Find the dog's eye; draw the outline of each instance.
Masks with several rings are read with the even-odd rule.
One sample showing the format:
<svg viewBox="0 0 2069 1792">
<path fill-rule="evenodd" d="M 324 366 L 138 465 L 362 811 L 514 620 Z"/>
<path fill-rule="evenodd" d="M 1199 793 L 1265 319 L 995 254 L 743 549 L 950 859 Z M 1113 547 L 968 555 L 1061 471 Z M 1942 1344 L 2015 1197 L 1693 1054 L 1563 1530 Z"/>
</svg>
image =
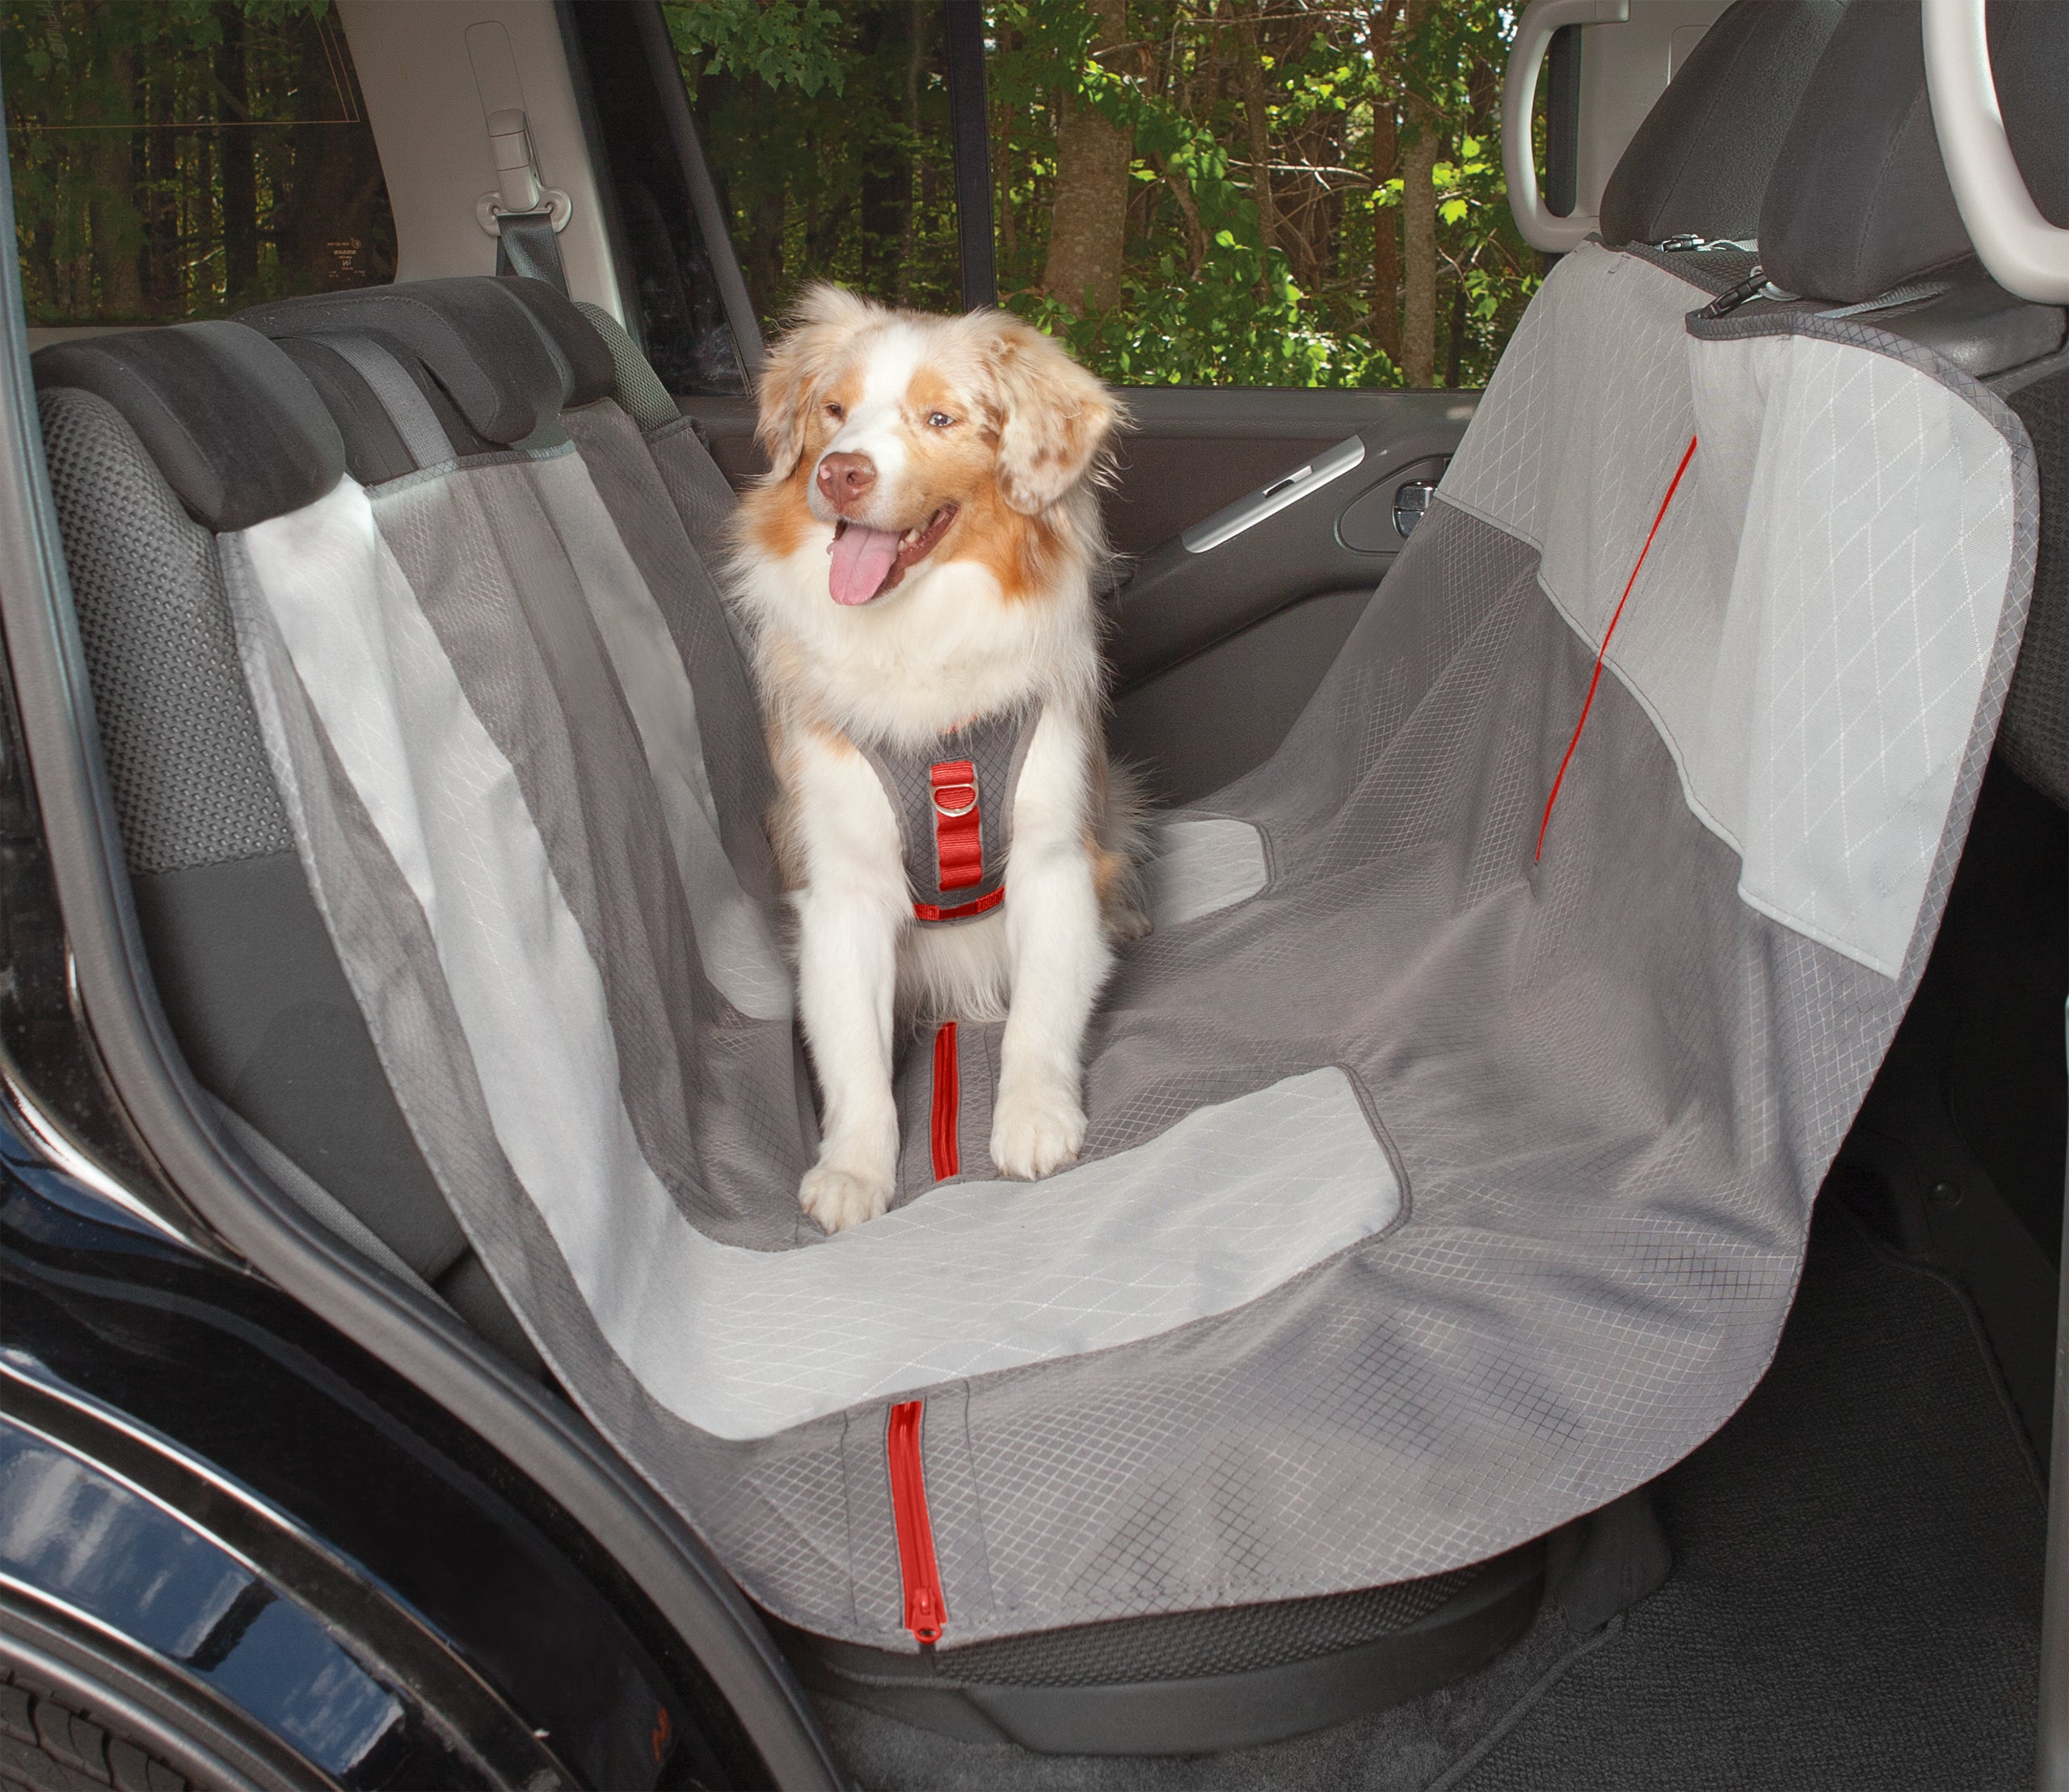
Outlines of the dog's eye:
<svg viewBox="0 0 2069 1792">
<path fill-rule="evenodd" d="M 946 413 L 938 411 L 930 414 L 927 420 L 929 427 L 938 429 L 950 428 L 955 420 Z"/>
<path fill-rule="evenodd" d="M 835 421 L 840 421 L 845 420 L 845 411 L 843 407 L 837 403 L 828 403 L 824 407 L 826 415 Z"/>
</svg>

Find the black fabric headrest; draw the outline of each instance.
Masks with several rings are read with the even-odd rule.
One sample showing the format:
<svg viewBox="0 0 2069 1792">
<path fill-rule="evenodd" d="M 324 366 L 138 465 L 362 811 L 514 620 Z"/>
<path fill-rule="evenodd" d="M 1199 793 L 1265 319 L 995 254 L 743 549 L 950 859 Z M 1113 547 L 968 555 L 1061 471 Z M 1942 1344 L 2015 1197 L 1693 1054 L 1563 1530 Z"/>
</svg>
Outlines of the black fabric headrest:
<svg viewBox="0 0 2069 1792">
<path fill-rule="evenodd" d="M 499 276 L 503 288 L 523 304 L 559 364 L 563 377 L 563 407 L 579 407 L 613 394 L 617 386 L 616 367 L 609 347 L 588 317 L 564 294 L 541 280 L 513 276 Z"/>
<path fill-rule="evenodd" d="M 1737 0 L 1708 30 L 1641 124 L 1606 185 L 1600 209 L 1599 234 L 1613 247 L 1631 242 L 1654 243 L 1688 234 L 1713 240 L 1750 238 L 1757 227 L 1763 196 L 1783 136 L 1845 7 L 1845 0 Z"/>
<path fill-rule="evenodd" d="M 1776 286 L 1802 296 L 1841 303 L 1862 302 L 1973 253 L 1940 156 L 1926 82 L 1919 0 L 1854 0 L 1832 36 L 1780 147 L 1761 209 L 1759 234 L 1761 264 Z M 1992 0 L 1987 15 L 1992 63 L 2008 137 L 2037 208 L 2056 225 L 2069 225 L 2069 136 L 2058 127 L 2061 72 L 2069 68 L 2069 7 L 2058 0 Z"/>
<path fill-rule="evenodd" d="M 91 392 L 114 406 L 130 424 L 188 512 L 212 530 L 230 533 L 302 508 L 331 491 L 345 470 L 344 447 L 335 423 L 306 377 L 272 341 L 236 322 L 217 321 L 74 339 L 44 348 L 32 358 L 35 382 L 39 389 L 70 388 Z"/>
<path fill-rule="evenodd" d="M 404 350 L 430 373 L 475 432 L 489 443 L 516 444 L 558 417 L 567 380 L 530 309 L 507 290 L 512 282 L 487 276 L 443 278 L 274 301 L 239 313 L 239 320 L 272 337 L 299 337 L 333 333 L 370 333 Z"/>
</svg>

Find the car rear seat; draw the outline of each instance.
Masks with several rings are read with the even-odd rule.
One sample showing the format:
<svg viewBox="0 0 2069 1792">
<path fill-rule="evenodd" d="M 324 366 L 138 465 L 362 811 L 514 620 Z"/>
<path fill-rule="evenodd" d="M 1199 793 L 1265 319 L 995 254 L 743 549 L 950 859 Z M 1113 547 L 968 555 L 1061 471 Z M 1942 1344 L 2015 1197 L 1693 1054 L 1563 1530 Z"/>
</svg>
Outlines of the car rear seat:
<svg viewBox="0 0 2069 1792">
<path fill-rule="evenodd" d="M 137 900 L 170 1015 L 203 1081 L 492 1336 L 529 1355 L 520 1332 L 461 1236 L 401 1115 L 299 868 L 277 788 L 307 787 L 311 765 L 269 769 L 242 677 L 227 590 L 209 538 L 317 504 L 344 469 L 398 507 L 455 464 L 470 471 L 471 511 L 430 511 L 405 554 L 411 582 L 453 654 L 474 650 L 508 664 L 509 712 L 482 718 L 523 777 L 574 776 L 585 786 L 572 810 L 596 821 L 557 862 L 596 864 L 596 889 L 575 896 L 600 963 L 702 968 L 747 1014 L 786 991 L 756 917 L 774 887 L 757 820 L 769 780 L 738 656 L 698 549 L 711 550 L 731 498 L 687 424 L 659 418 L 592 327 L 546 289 L 482 279 L 263 306 L 246 321 L 64 345 L 37 357 L 51 462 Z M 1197 1684 L 1199 1675 L 1316 1662 L 1363 1684 L 1334 1696 L 1375 1703 L 1462 1669 L 1528 1618 L 1544 1559 L 1533 1545 L 1498 1563 L 1363 1593 L 1099 1628 L 1112 1642 L 1114 1678 Z M 972 1645 L 967 1679 L 992 1689 L 972 1702 L 941 1683 L 879 1688 L 883 1702 L 922 1720 L 977 1727 L 999 1683 L 1056 1694 L 1057 1663 L 1093 1646 L 1090 1628 L 1055 1641 Z M 810 1115 L 702 1108 L 689 1089 L 679 1136 L 658 1141 L 653 1157 L 689 1164 L 712 1143 L 794 1187 Z M 577 740 L 525 749 L 527 653 L 559 653 L 555 681 L 591 689 Z M 1473 1592 L 1500 1620 L 1460 1627 L 1452 1655 L 1420 1636 L 1384 1669 L 1367 1647 L 1447 1606 L 1463 1612 Z M 668 1077 L 701 1049 L 665 1011 L 648 1008 L 651 1048 Z M 708 783 L 686 790 L 666 731 L 700 717 Z M 689 901 L 654 879 L 627 841 L 666 839 Z M 747 1223 L 699 1186 L 672 1190 L 718 1236 Z M 537 575 L 551 560 L 587 602 L 593 630 L 561 609 Z M 870 1651 L 825 1657 L 850 1693 L 876 1678 Z M 769 1089 L 800 1087 L 793 1063 L 769 1064 Z M 767 1050 L 762 1035 L 739 1029 L 740 1049 Z M 652 420 L 643 432 L 614 393 Z"/>
</svg>

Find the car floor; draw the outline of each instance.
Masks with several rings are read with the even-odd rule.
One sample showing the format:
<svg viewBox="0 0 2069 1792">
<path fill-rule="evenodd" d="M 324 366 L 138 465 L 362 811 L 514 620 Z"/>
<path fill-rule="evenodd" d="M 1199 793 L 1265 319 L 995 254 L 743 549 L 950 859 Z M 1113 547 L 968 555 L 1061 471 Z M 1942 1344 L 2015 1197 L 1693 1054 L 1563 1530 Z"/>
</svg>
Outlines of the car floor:
<svg viewBox="0 0 2069 1792">
<path fill-rule="evenodd" d="M 832 1700 L 821 1701 L 832 1740 L 864 1788 L 1428 1788 L 1460 1792 L 1553 1788 L 1996 1788 L 2031 1784 L 2045 1519 L 2041 1469 L 1971 1303 L 1958 1282 L 1890 1248 L 1835 1191 L 1820 1201 L 1801 1288 L 1772 1370 L 1736 1417 L 1709 1444 L 1654 1485 L 1677 1563 L 1665 1588 L 1599 1632 L 1574 1634 L 1551 1605 L 1516 1649 L 1485 1671 L 1422 1701 L 1292 1742 L 1216 1757 L 1132 1759 L 1051 1756 L 953 1741 Z"/>
</svg>

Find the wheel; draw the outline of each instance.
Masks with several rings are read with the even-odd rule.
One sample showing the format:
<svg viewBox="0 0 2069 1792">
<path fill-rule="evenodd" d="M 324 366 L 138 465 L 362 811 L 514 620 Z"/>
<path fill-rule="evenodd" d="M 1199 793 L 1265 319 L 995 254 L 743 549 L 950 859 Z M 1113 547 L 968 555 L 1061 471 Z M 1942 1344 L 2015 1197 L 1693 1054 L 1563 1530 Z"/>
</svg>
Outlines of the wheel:
<svg viewBox="0 0 2069 1792">
<path fill-rule="evenodd" d="M 118 1792 L 195 1792 L 192 1781 L 105 1722 L 99 1722 L 25 1675 L 0 1668 L 0 1792 L 93 1792 L 112 1786 Z"/>
<path fill-rule="evenodd" d="M 323 1782 L 311 1769 L 234 1709 L 187 1683 L 156 1659 L 39 1602 L 11 1596 L 0 1598 L 0 1792 L 314 1792 Z"/>
</svg>

